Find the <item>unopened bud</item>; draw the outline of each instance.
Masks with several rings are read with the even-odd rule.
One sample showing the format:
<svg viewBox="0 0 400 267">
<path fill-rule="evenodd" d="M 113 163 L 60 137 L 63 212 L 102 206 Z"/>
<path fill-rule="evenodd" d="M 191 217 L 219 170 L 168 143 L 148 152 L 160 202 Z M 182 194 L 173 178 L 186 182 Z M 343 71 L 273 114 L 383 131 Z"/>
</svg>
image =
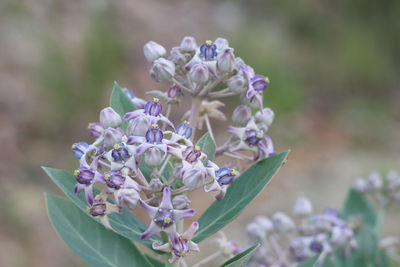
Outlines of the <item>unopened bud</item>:
<svg viewBox="0 0 400 267">
<path fill-rule="evenodd" d="M 162 182 L 158 178 L 154 178 L 150 180 L 149 186 L 150 190 L 154 193 L 157 193 L 162 191 L 164 186 Z"/>
<path fill-rule="evenodd" d="M 188 207 L 191 203 L 190 199 L 185 195 L 178 195 L 173 198 L 172 202 L 174 209 L 178 209 L 180 210 L 188 208 Z"/>
<path fill-rule="evenodd" d="M 248 237 L 253 244 L 262 243 L 266 236 L 266 231 L 256 223 L 254 222 L 252 222 L 246 226 L 246 230 L 245 228 Z"/>
<path fill-rule="evenodd" d="M 256 111 L 255 117 L 257 121 L 265 125 L 267 129 L 270 125 L 271 125 L 274 119 L 274 113 L 272 109 L 268 108 L 265 108 L 261 110 L 257 112 Z"/>
<path fill-rule="evenodd" d="M 188 52 L 192 52 L 197 50 L 197 44 L 195 38 L 194 38 L 190 36 L 185 36 L 187 37 L 184 37 L 180 45 L 180 49 L 183 51 Z"/>
<path fill-rule="evenodd" d="M 257 216 L 254 220 L 255 223 L 259 225 L 267 234 L 271 232 L 272 232 L 274 227 L 272 222 L 268 217 L 264 216 Z"/>
<path fill-rule="evenodd" d="M 161 164 L 164 158 L 163 153 L 158 147 L 149 147 L 144 154 L 144 160 L 146 164 L 152 167 L 155 167 Z"/>
<path fill-rule="evenodd" d="M 184 170 L 182 176 L 182 181 L 185 186 L 186 186 L 191 190 L 195 189 L 204 185 L 206 180 L 207 174 L 205 171 L 199 168 L 195 167 Z"/>
<path fill-rule="evenodd" d="M 309 199 L 308 199 L 304 197 L 299 197 L 296 201 L 293 208 L 293 214 L 296 216 L 307 216 L 311 215 L 313 209 L 312 204 Z"/>
<path fill-rule="evenodd" d="M 289 216 L 282 212 L 277 212 L 272 216 L 272 220 L 275 228 L 278 232 L 288 232 L 293 230 L 295 226 L 293 221 Z"/>
<path fill-rule="evenodd" d="M 118 190 L 116 194 L 116 198 L 118 206 L 133 209 L 135 208 L 140 198 L 140 195 L 135 189 L 131 188 L 124 188 L 119 190 Z"/>
<path fill-rule="evenodd" d="M 162 82 L 169 81 L 175 74 L 175 65 L 173 62 L 163 58 L 159 58 L 154 61 L 151 69 L 150 72 L 151 77 L 157 82 Z"/>
<path fill-rule="evenodd" d="M 244 126 L 247 124 L 251 117 L 251 108 L 245 105 L 241 105 L 237 107 L 236 107 L 232 114 L 232 120 L 235 124 L 240 126 Z"/>
<path fill-rule="evenodd" d="M 233 53 L 234 49 L 232 48 L 227 47 L 218 54 L 217 59 L 217 64 L 218 70 L 222 72 L 223 73 L 230 73 L 234 70 L 235 66 L 235 58 Z"/>
<path fill-rule="evenodd" d="M 122 119 L 120 115 L 116 112 L 115 112 L 113 108 L 109 107 L 108 107 L 101 110 L 100 115 L 100 121 L 101 125 L 105 128 L 113 127 L 114 128 L 118 126 L 122 123 Z"/>
<path fill-rule="evenodd" d="M 229 46 L 229 44 L 228 40 L 224 38 L 218 37 L 214 42 L 214 43 L 216 46 L 218 51 L 219 51 Z"/>
<path fill-rule="evenodd" d="M 129 136 L 144 136 L 151 124 L 150 120 L 145 116 L 139 116 L 134 119 L 129 121 L 126 131 L 126 134 Z"/>
<path fill-rule="evenodd" d="M 189 77 L 190 75 L 191 80 L 197 84 L 203 84 L 207 82 L 209 78 L 209 73 L 208 69 L 205 65 L 201 63 L 196 63 L 198 64 L 193 65 L 191 69 L 190 70 Z"/>
<path fill-rule="evenodd" d="M 245 90 L 246 82 L 245 78 L 241 74 L 237 74 L 237 75 L 230 77 L 227 82 L 228 87 L 230 90 L 231 91 L 235 93 L 241 93 Z"/>
<path fill-rule="evenodd" d="M 166 50 L 164 47 L 153 41 L 149 41 L 151 42 L 146 43 L 143 49 L 144 54 L 148 62 L 152 62 L 157 59 L 166 55 Z"/>
<path fill-rule="evenodd" d="M 367 181 L 361 178 L 357 178 L 359 179 L 356 179 L 353 185 L 353 188 L 360 193 L 366 193 L 368 190 L 368 186 Z"/>
<path fill-rule="evenodd" d="M 382 179 L 379 173 L 378 172 L 374 172 L 370 174 L 367 180 L 368 182 L 369 188 L 372 190 L 378 190 L 382 187 L 383 183 Z"/>
<path fill-rule="evenodd" d="M 107 147 L 111 147 L 121 142 L 121 138 L 123 137 L 123 132 L 122 134 L 121 130 L 113 128 L 109 128 L 105 130 L 104 135 L 104 143 Z"/>
<path fill-rule="evenodd" d="M 94 123 L 89 123 L 88 127 L 89 133 L 93 138 L 97 138 L 101 136 L 102 135 L 104 131 L 104 128 L 100 123 L 96 122 L 92 122 Z"/>
</svg>

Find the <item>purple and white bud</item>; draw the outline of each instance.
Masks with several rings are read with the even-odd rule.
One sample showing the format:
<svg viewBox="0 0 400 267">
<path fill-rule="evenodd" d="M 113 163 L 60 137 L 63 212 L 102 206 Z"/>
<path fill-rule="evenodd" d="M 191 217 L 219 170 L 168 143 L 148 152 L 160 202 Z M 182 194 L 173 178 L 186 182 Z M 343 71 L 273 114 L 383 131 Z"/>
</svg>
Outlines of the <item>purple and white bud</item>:
<svg viewBox="0 0 400 267">
<path fill-rule="evenodd" d="M 183 51 L 188 52 L 192 52 L 196 51 L 198 46 L 197 45 L 195 38 L 190 36 L 186 36 L 186 38 L 185 36 L 181 42 L 180 47 L 180 49 Z"/>
<path fill-rule="evenodd" d="M 212 41 L 208 40 L 201 46 L 200 47 L 200 52 L 199 57 L 205 61 L 211 61 L 216 59 L 217 53 L 217 47 Z"/>
<path fill-rule="evenodd" d="M 205 170 L 195 167 L 191 168 L 189 168 L 183 171 L 182 176 L 182 180 L 183 184 L 189 188 L 191 190 L 193 190 L 204 185 L 207 177 L 207 173 Z"/>
<path fill-rule="evenodd" d="M 140 199 L 140 194 L 133 188 L 123 188 L 119 190 L 118 190 L 116 194 L 116 198 L 118 205 L 119 206 L 128 208 L 133 209 L 135 208 L 137 204 Z"/>
<path fill-rule="evenodd" d="M 203 64 L 202 63 L 198 63 L 194 65 L 193 65 L 191 69 L 190 70 L 189 75 L 192 81 L 196 83 L 197 84 L 202 84 L 206 83 L 209 79 L 209 71 L 207 67 Z"/>
<path fill-rule="evenodd" d="M 86 153 L 89 147 L 90 146 L 86 143 L 84 142 L 80 142 L 78 143 L 74 143 L 72 146 L 72 152 L 75 157 L 79 159 Z"/>
<path fill-rule="evenodd" d="M 179 125 L 176 129 L 176 133 L 187 139 L 189 139 L 191 137 L 192 133 L 192 127 L 190 126 L 189 125 L 187 121 L 184 121 L 183 123 Z"/>
<path fill-rule="evenodd" d="M 249 239 L 253 244 L 262 243 L 263 243 L 263 241 L 266 237 L 266 231 L 258 224 L 254 222 L 251 222 L 251 223 L 247 225 L 245 230 Z"/>
<path fill-rule="evenodd" d="M 217 59 L 217 69 L 223 73 L 231 73 L 235 68 L 236 64 L 235 62 L 234 49 L 232 48 L 227 47 L 218 54 Z"/>
<path fill-rule="evenodd" d="M 221 185 L 227 185 L 231 183 L 237 175 L 238 174 L 236 170 L 228 168 L 220 168 L 215 171 L 215 175 L 220 186 Z"/>
<path fill-rule="evenodd" d="M 108 107 L 101 110 L 100 115 L 100 123 L 104 128 L 108 128 L 110 127 L 115 128 L 119 126 L 122 122 L 122 119 L 120 115 L 116 112 L 115 112 L 113 108 L 109 107 Z"/>
<path fill-rule="evenodd" d="M 123 134 L 120 129 L 110 128 L 109 128 L 104 131 L 104 142 L 105 146 L 110 147 L 114 146 L 116 144 L 120 143 L 123 136 Z"/>
<path fill-rule="evenodd" d="M 295 227 L 295 225 L 293 221 L 289 216 L 282 212 L 275 212 L 277 213 L 273 214 L 272 219 L 275 229 L 279 232 L 283 232 L 281 233 L 292 231 Z"/>
<path fill-rule="evenodd" d="M 361 178 L 359 178 L 355 180 L 353 184 L 353 187 L 357 192 L 362 193 L 366 193 L 368 190 L 368 185 L 367 181 Z"/>
<path fill-rule="evenodd" d="M 144 160 L 146 164 L 152 167 L 155 167 L 161 164 L 164 158 L 163 152 L 157 147 L 154 146 L 147 149 L 144 154 Z"/>
<path fill-rule="evenodd" d="M 228 87 L 230 90 L 231 91 L 235 93 L 240 93 L 244 92 L 246 85 L 246 80 L 243 75 L 239 74 L 238 74 L 229 78 L 227 82 Z"/>
<path fill-rule="evenodd" d="M 151 125 L 151 123 L 148 117 L 144 116 L 139 116 L 134 119 L 129 121 L 126 131 L 127 136 L 144 136 L 147 131 Z"/>
<path fill-rule="evenodd" d="M 178 195 L 173 198 L 172 202 L 174 209 L 182 210 L 183 209 L 187 209 L 191 203 L 190 199 L 185 195 Z"/>
<path fill-rule="evenodd" d="M 388 172 L 386 176 L 388 190 L 393 191 L 397 190 L 400 186 L 400 178 L 399 174 L 395 171 L 392 170 Z"/>
<path fill-rule="evenodd" d="M 182 163 L 178 163 L 174 164 L 174 166 L 172 170 L 172 176 L 176 178 L 181 178 L 182 170 L 183 166 Z"/>
<path fill-rule="evenodd" d="M 232 121 L 237 125 L 241 126 L 245 126 L 249 121 L 252 115 L 251 108 L 245 105 L 241 105 L 237 107 L 236 107 L 232 114 Z"/>
<path fill-rule="evenodd" d="M 268 78 L 263 76 L 264 75 L 257 74 L 251 78 L 251 83 L 255 91 L 263 91 L 267 86 L 269 82 Z"/>
<path fill-rule="evenodd" d="M 259 225 L 267 234 L 272 232 L 274 228 L 273 222 L 267 217 L 265 216 L 257 216 L 254 220 L 255 223 Z"/>
<path fill-rule="evenodd" d="M 170 86 L 167 90 L 166 95 L 167 93 L 167 97 L 171 99 L 175 99 L 183 95 L 183 94 L 182 90 L 178 87 L 174 86 Z"/>
<path fill-rule="evenodd" d="M 166 50 L 164 47 L 153 41 L 150 41 L 144 45 L 143 51 L 146 59 L 150 63 L 157 59 L 166 55 Z"/>
<path fill-rule="evenodd" d="M 108 187 L 114 189 L 118 190 L 119 189 L 123 186 L 124 183 L 126 178 L 125 177 L 120 171 L 110 171 L 104 175 L 104 180 L 105 180 Z"/>
<path fill-rule="evenodd" d="M 153 62 L 153 65 L 150 71 L 150 76 L 157 82 L 163 82 L 171 80 L 171 79 L 175 74 L 175 64 L 171 61 L 163 58 L 159 58 Z"/>
<path fill-rule="evenodd" d="M 377 190 L 381 189 L 383 185 L 383 181 L 382 178 L 378 172 L 372 172 L 367 179 L 368 183 L 368 186 L 370 190 Z"/>
<path fill-rule="evenodd" d="M 83 166 L 78 169 L 74 171 L 74 176 L 75 176 L 78 183 L 81 184 L 86 185 L 90 185 L 93 181 L 95 176 L 95 172 L 91 169 L 84 166 Z"/>
<path fill-rule="evenodd" d="M 197 161 L 200 157 L 202 153 L 201 154 L 201 150 L 199 146 L 188 146 L 182 153 L 184 159 L 188 162 L 193 164 L 193 163 L 197 162 Z"/>
<path fill-rule="evenodd" d="M 308 199 L 304 197 L 298 197 L 296 201 L 293 208 L 293 214 L 296 216 L 310 216 L 313 210 L 312 204 L 309 199 Z"/>
<path fill-rule="evenodd" d="M 257 121 L 267 126 L 267 128 L 271 125 L 274 119 L 274 113 L 272 109 L 268 108 L 265 108 L 261 110 L 256 112 L 255 117 Z"/>
<path fill-rule="evenodd" d="M 147 114 L 153 116 L 158 116 L 161 112 L 162 110 L 162 106 L 159 99 L 154 97 L 152 101 L 148 101 L 145 106 L 144 109 L 145 114 Z"/>
<path fill-rule="evenodd" d="M 170 52 L 170 57 L 168 58 L 174 62 L 176 66 L 182 66 L 188 62 L 191 58 L 191 55 L 188 53 L 182 52 L 182 50 L 180 50 L 180 47 L 173 47 Z"/>
<path fill-rule="evenodd" d="M 163 139 L 163 133 L 162 131 L 157 124 L 152 124 L 150 128 L 147 131 L 145 135 L 146 140 L 148 143 L 155 144 L 161 144 Z"/>
<path fill-rule="evenodd" d="M 336 245 L 342 246 L 349 242 L 352 238 L 353 238 L 354 234 L 352 230 L 346 226 L 335 226 L 334 228 L 333 226 L 332 233 L 331 242 Z"/>
<path fill-rule="evenodd" d="M 218 51 L 219 51 L 227 47 L 229 47 L 229 43 L 227 39 L 219 37 L 214 41 L 214 43 L 216 46 Z"/>
<path fill-rule="evenodd" d="M 152 178 L 154 179 L 151 179 L 149 183 L 149 187 L 151 191 L 151 192 L 156 193 L 161 192 L 163 190 L 164 186 L 164 185 L 161 181 L 161 180 L 157 178 Z"/>
<path fill-rule="evenodd" d="M 98 122 L 92 122 L 94 123 L 89 123 L 88 126 L 89 133 L 92 137 L 96 139 L 102 135 L 104 131 L 104 127 Z"/>
</svg>

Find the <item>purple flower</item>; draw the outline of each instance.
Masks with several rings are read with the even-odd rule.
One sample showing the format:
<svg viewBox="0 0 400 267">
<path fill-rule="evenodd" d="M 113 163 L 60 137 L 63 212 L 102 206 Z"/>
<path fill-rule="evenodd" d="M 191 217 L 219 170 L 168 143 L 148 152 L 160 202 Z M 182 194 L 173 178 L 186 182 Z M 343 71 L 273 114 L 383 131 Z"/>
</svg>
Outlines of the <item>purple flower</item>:
<svg viewBox="0 0 400 267">
<path fill-rule="evenodd" d="M 266 79 L 263 75 L 257 74 L 251 78 L 251 84 L 255 91 L 262 91 L 266 88 L 268 84 Z"/>
<path fill-rule="evenodd" d="M 192 133 L 192 127 L 190 126 L 189 125 L 187 121 L 184 121 L 183 123 L 179 125 L 176 129 L 176 133 L 185 138 L 188 139 L 191 137 Z"/>
<path fill-rule="evenodd" d="M 93 184 L 97 182 L 104 183 L 103 175 L 97 171 L 98 158 L 94 159 L 90 166 L 89 166 L 84 158 L 81 158 L 81 165 L 79 169 L 75 170 L 74 174 L 77 182 L 74 188 L 74 193 L 77 194 L 84 188 L 86 202 L 90 205 L 94 204 L 93 203 Z"/>
<path fill-rule="evenodd" d="M 174 86 L 170 86 L 167 90 L 167 97 L 171 99 L 171 100 L 183 95 L 183 94 L 182 90 L 178 87 Z"/>
<path fill-rule="evenodd" d="M 86 143 L 84 142 L 80 142 L 78 143 L 74 143 L 72 146 L 72 151 L 74 156 L 79 159 L 86 153 L 89 147 L 90 146 Z"/>
<path fill-rule="evenodd" d="M 241 64 L 240 68 L 245 75 L 247 79 L 248 87 L 246 94 L 247 99 L 251 101 L 254 97 L 256 98 L 259 103 L 260 108 L 263 108 L 263 100 L 262 93 L 264 89 L 265 89 L 269 82 L 268 78 L 266 78 L 263 76 L 259 74 L 255 74 L 253 68 L 245 64 Z"/>
<path fill-rule="evenodd" d="M 131 157 L 131 153 L 130 155 L 129 151 L 125 145 L 126 144 L 120 143 L 119 144 L 115 144 L 113 147 L 111 154 L 112 157 L 114 162 L 124 162 Z"/>
<path fill-rule="evenodd" d="M 235 170 L 228 168 L 219 168 L 219 169 L 215 171 L 215 175 L 219 184 L 222 185 L 226 185 L 230 184 L 233 180 L 235 178 L 236 174 Z"/>
<path fill-rule="evenodd" d="M 207 169 L 208 175 L 212 177 L 214 181 L 213 182 L 210 186 L 204 188 L 206 193 L 207 192 L 214 192 L 215 190 L 219 194 L 215 196 L 217 200 L 221 200 L 224 198 L 227 188 L 228 185 L 238 176 L 238 172 L 236 170 L 228 168 L 219 168 L 216 164 L 211 161 L 208 161 L 208 165 Z"/>
<path fill-rule="evenodd" d="M 208 40 L 207 39 L 206 43 L 201 46 L 200 47 L 200 52 L 199 57 L 204 60 L 207 61 L 211 61 L 216 59 L 217 55 L 217 47 L 212 41 Z"/>
<path fill-rule="evenodd" d="M 171 190 L 166 187 L 163 191 L 163 195 L 162 200 L 159 207 L 154 207 L 149 205 L 140 199 L 139 202 L 140 204 L 152 220 L 149 226 L 145 232 L 141 236 L 141 240 L 148 240 L 152 236 L 157 233 L 163 231 L 167 233 L 171 236 L 176 232 L 176 221 L 193 216 L 195 212 L 193 209 L 178 210 L 174 209 L 171 200 Z"/>
<path fill-rule="evenodd" d="M 126 178 L 125 177 L 120 171 L 110 171 L 104 175 L 104 179 L 106 183 L 106 185 L 110 188 L 118 190 L 119 189 L 123 186 L 124 183 Z"/>
<path fill-rule="evenodd" d="M 89 123 L 88 127 L 89 133 L 93 138 L 98 138 L 103 135 L 104 130 L 103 126 L 98 122 L 92 122 L 94 123 Z"/>
<path fill-rule="evenodd" d="M 197 146 L 188 146 L 182 153 L 184 159 L 188 162 L 193 164 L 195 162 L 202 156 L 202 153 L 200 147 L 196 145 Z"/>
<path fill-rule="evenodd" d="M 166 117 L 161 114 L 162 108 L 158 98 L 154 98 L 153 101 L 148 101 L 145 106 L 144 109 L 140 109 L 130 112 L 126 113 L 123 118 L 125 120 L 132 120 L 140 116 L 144 116 L 148 118 L 149 119 L 151 124 L 155 124 L 160 120 L 164 122 L 173 128 L 174 128 L 174 126 L 171 121 L 169 121 Z"/>
<path fill-rule="evenodd" d="M 172 253 L 172 258 L 168 260 L 171 264 L 175 262 L 181 258 L 184 257 L 191 251 L 199 252 L 200 250 L 197 244 L 192 241 L 191 240 L 194 234 L 197 230 L 199 226 L 198 222 L 192 222 L 188 229 L 181 235 L 173 231 L 169 238 L 169 242 L 161 245 L 157 242 L 153 242 L 153 249 Z"/>
</svg>

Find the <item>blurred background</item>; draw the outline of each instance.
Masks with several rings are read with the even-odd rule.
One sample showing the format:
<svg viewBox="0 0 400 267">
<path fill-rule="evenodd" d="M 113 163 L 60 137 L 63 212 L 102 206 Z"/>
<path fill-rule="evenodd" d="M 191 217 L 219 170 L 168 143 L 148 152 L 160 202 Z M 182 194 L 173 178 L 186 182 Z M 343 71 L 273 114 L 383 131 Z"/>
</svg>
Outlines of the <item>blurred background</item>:
<svg viewBox="0 0 400 267">
<path fill-rule="evenodd" d="M 227 232 L 234 234 L 230 237 L 245 244 L 243 227 L 257 214 L 269 215 L 278 210 L 289 212 L 296 197 L 306 195 L 314 202 L 317 211 L 327 207 L 340 208 L 348 188 L 357 176 L 364 176 L 374 169 L 385 171 L 392 168 L 399 170 L 400 139 L 400 1 L 393 0 L 379 1 L 344 0 L 264 1 L 258 0 L 238 1 L 122 0 L 118 1 L 0 0 L 0 9 L 0 185 L 0 266 L 10 267 L 29 266 L 84 266 L 57 236 L 51 227 L 46 214 L 43 191 L 61 194 L 40 169 L 41 164 L 71 171 L 78 165 L 70 151 L 71 144 L 77 141 L 90 141 L 86 128 L 88 122 L 98 120 L 99 110 L 107 104 L 114 79 L 143 98 L 145 90 L 162 89 L 163 85 L 154 83 L 148 75 L 149 66 L 142 53 L 142 46 L 151 39 L 169 48 L 178 44 L 184 35 L 192 35 L 200 42 L 221 36 L 228 39 L 235 52 L 260 73 L 268 75 L 271 81 L 265 100 L 266 105 L 275 110 L 276 118 L 270 133 L 279 151 L 292 150 L 288 162 L 266 190 L 237 220 L 229 225 Z M 384 234 L 400 234 L 398 210 L 394 209 L 389 216 Z M 207 207 L 198 201 L 194 197 L 193 206 L 201 211 Z M 209 247 L 203 246 L 204 255 L 214 249 L 211 238 Z M 224 141 L 222 128 L 216 140 Z M 176 112 L 172 118 L 177 121 L 182 113 Z"/>
</svg>

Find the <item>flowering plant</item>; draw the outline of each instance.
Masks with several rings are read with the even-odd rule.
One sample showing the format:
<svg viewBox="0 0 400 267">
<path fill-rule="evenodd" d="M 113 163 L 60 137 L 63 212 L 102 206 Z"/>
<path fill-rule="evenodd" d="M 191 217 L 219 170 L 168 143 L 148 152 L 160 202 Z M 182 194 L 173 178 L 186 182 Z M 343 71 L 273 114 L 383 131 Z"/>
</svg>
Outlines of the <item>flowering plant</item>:
<svg viewBox="0 0 400 267">
<path fill-rule="evenodd" d="M 90 123 L 88 128 L 93 141 L 75 143 L 72 147 L 73 154 L 80 162 L 73 174 L 60 170 L 49 168 L 43 168 L 50 177 L 71 200 L 67 200 L 51 195 L 46 195 L 50 220 L 58 233 L 71 249 L 89 266 L 186 266 L 185 255 L 200 252 L 199 242 L 218 232 L 238 215 L 265 187 L 287 158 L 287 153 L 277 154 L 267 133 L 274 117 L 273 111 L 263 105 L 263 93 L 269 83 L 268 78 L 258 74 L 240 58 L 236 57 L 227 40 L 221 38 L 198 45 L 193 37 L 185 37 L 179 46 L 173 47 L 168 56 L 165 48 L 153 41 L 144 45 L 144 55 L 151 65 L 150 75 L 154 81 L 168 83 L 163 91 L 148 91 L 152 97 L 147 101 L 136 97 L 132 91 L 121 88 L 116 82 L 111 95 L 110 106 L 101 110 L 98 122 Z M 219 238 L 219 252 L 192 265 L 199 266 L 218 256 L 227 259 L 226 266 L 242 265 L 249 259 L 254 247 L 240 253 L 237 244 L 224 238 Z M 227 120 L 224 112 L 219 109 L 225 106 L 223 98 L 239 95 L 242 104 L 234 109 L 231 122 L 226 131 L 230 136 L 226 142 L 218 146 L 215 142 L 212 120 Z M 191 207 L 190 193 L 195 189 L 215 196 L 216 200 L 200 217 Z M 180 102 L 191 100 L 191 107 L 178 122 L 171 120 L 170 115 Z M 146 212 L 150 220 L 143 223 L 133 214 L 138 209 Z M 227 165 L 218 164 L 222 156 L 231 159 Z M 197 131 L 204 127 L 208 130 L 201 138 Z M 138 249 L 136 243 L 148 249 Z M 184 226 L 184 220 L 188 220 L 188 225 Z"/>
</svg>

